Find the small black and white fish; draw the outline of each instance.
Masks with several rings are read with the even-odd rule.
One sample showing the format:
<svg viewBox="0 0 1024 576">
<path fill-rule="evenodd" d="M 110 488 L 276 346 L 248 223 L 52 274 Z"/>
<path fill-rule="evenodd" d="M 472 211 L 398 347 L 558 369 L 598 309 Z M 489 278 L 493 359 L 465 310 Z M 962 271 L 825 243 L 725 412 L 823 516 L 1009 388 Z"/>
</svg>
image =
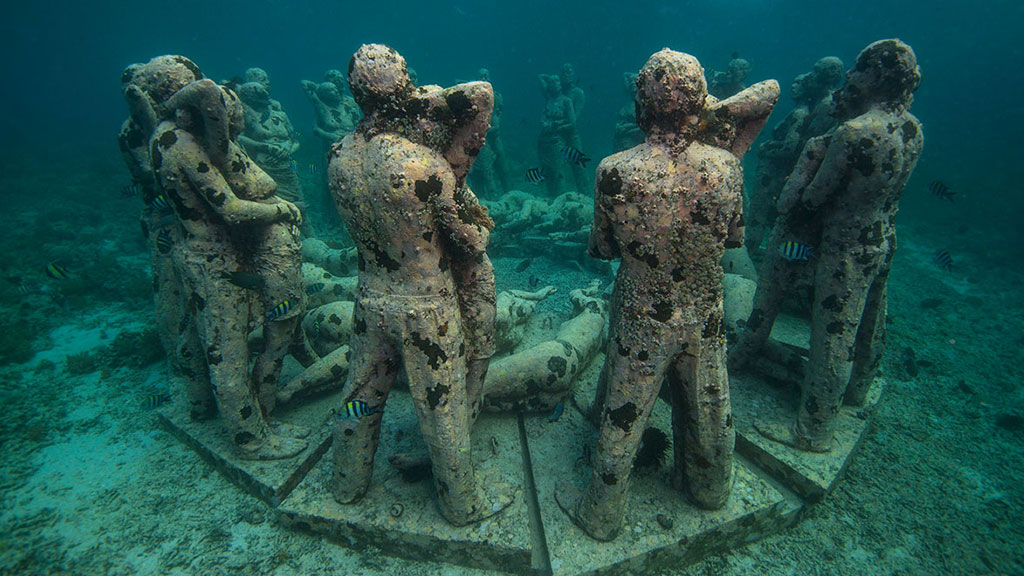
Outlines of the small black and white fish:
<svg viewBox="0 0 1024 576">
<path fill-rule="evenodd" d="M 290 162 L 290 168 L 292 172 L 298 172 L 299 170 L 299 166 L 297 161 L 293 159 Z"/>
<path fill-rule="evenodd" d="M 166 254 L 170 252 L 173 247 L 173 241 L 171 237 L 170 231 L 168 228 L 164 228 L 159 233 L 156 240 L 156 244 L 158 251 L 162 254 Z"/>
<path fill-rule="evenodd" d="M 143 407 L 148 410 L 151 410 L 159 407 L 165 403 L 171 401 L 171 394 L 168 392 L 153 392 L 155 393 L 147 394 L 143 399 Z"/>
<path fill-rule="evenodd" d="M 583 152 L 572 146 L 566 146 L 562 148 L 563 156 L 569 163 L 580 166 L 585 166 L 591 159 L 587 157 Z"/>
<path fill-rule="evenodd" d="M 320 167 L 318 163 L 310 163 L 308 166 L 309 173 L 312 174 L 318 174 L 320 170 Z"/>
<path fill-rule="evenodd" d="M 798 242 L 792 241 L 787 241 L 782 244 L 780 248 L 783 257 L 789 261 L 807 261 L 813 254 L 813 248 Z"/>
<path fill-rule="evenodd" d="M 168 212 L 172 211 L 171 206 L 166 197 L 162 194 L 155 196 L 150 205 L 155 209 L 162 212 Z"/>
<path fill-rule="evenodd" d="M 547 422 L 555 422 L 560 419 L 564 411 L 564 402 L 560 400 L 555 406 L 552 413 L 549 418 Z"/>
<path fill-rule="evenodd" d="M 59 280 L 68 278 L 69 274 L 68 270 L 55 262 L 51 262 L 47 264 L 45 272 L 51 278 Z"/>
<path fill-rule="evenodd" d="M 545 180 L 544 174 L 540 168 L 529 168 L 526 172 L 525 177 L 526 181 L 534 184 L 542 182 Z"/>
<path fill-rule="evenodd" d="M 272 308 L 266 315 L 266 322 L 272 322 L 284 316 L 290 312 L 294 305 L 293 301 L 289 300 L 285 300 Z"/>
<path fill-rule="evenodd" d="M 927 186 L 933 195 L 940 199 L 953 202 L 956 192 L 949 189 L 945 183 L 939 180 L 934 180 Z"/>
<path fill-rule="evenodd" d="M 122 198 L 133 198 L 138 196 L 140 191 L 139 187 L 135 182 L 129 185 L 122 188 L 120 194 Z"/>
<path fill-rule="evenodd" d="M 344 404 L 338 416 L 342 420 L 358 420 L 366 416 L 379 412 L 379 410 L 369 406 L 365 401 L 355 400 Z"/>
<path fill-rule="evenodd" d="M 320 332 L 320 319 L 315 319 L 312 325 L 312 338 L 315 340 L 319 338 Z"/>
<path fill-rule="evenodd" d="M 256 274 L 240 271 L 224 274 L 222 277 L 234 285 L 246 289 L 256 291 L 262 290 L 266 284 L 265 278 Z"/>
<path fill-rule="evenodd" d="M 528 284 L 530 288 L 536 288 L 538 285 L 540 280 L 537 276 L 533 275 L 531 275 L 528 280 Z"/>
<path fill-rule="evenodd" d="M 322 282 L 318 282 L 310 285 L 305 288 L 306 295 L 312 295 L 322 291 L 326 284 Z"/>
<path fill-rule="evenodd" d="M 936 252 L 934 260 L 939 267 L 948 272 L 952 270 L 953 266 L 953 260 L 949 250 L 940 250 Z"/>
<path fill-rule="evenodd" d="M 515 271 L 518 272 L 524 272 L 532 263 L 532 258 L 528 258 L 523 260 L 516 266 Z"/>
</svg>

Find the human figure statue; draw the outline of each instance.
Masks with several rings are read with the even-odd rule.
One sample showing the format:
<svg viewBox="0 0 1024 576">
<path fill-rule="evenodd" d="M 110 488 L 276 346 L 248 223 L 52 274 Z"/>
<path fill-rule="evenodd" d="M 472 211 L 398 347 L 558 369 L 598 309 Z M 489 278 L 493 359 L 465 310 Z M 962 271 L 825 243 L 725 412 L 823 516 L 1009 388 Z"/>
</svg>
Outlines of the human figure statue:
<svg viewBox="0 0 1024 576">
<path fill-rule="evenodd" d="M 340 72 L 336 70 L 330 70 L 327 75 L 328 79 L 320 83 L 305 80 L 301 82 L 304 92 L 313 107 L 315 117 L 314 132 L 323 143 L 325 152 L 334 143 L 353 131 L 358 120 L 358 108 L 350 95 L 345 93 L 344 86 L 344 78 L 340 77 L 341 87 L 338 83 Z"/>
<path fill-rule="evenodd" d="M 463 301 L 456 272 L 476 269 L 466 263 L 484 259 L 491 222 L 463 182 L 482 144 L 493 103 L 491 87 L 477 81 L 448 88 L 414 86 L 403 57 L 385 45 L 363 45 L 352 58 L 349 69 L 349 86 L 364 115 L 356 131 L 332 149 L 328 173 L 336 204 L 357 246 L 360 262 L 359 284 L 354 311 L 347 389 L 350 401 L 365 403 L 369 412 L 360 419 L 339 421 L 334 434 L 333 497 L 342 504 L 358 501 L 369 487 L 385 401 L 400 371 L 404 369 L 430 456 L 440 512 L 451 524 L 463 526 L 502 511 L 512 500 L 505 483 L 484 480 L 471 462 L 471 400 L 467 382 L 469 343 L 464 336 Z M 430 146 L 407 137 L 414 132 Z"/>
<path fill-rule="evenodd" d="M 123 124 L 119 137 L 119 145 L 134 184 L 139 187 L 144 205 L 141 223 L 149 250 L 154 281 L 154 297 L 159 325 L 158 332 L 173 371 L 183 377 L 190 415 L 197 420 L 209 418 L 217 410 L 209 383 L 205 360 L 192 317 L 184 295 L 180 267 L 181 227 L 155 179 L 149 153 L 150 138 L 159 121 L 156 110 L 177 91 L 203 76 L 193 61 L 181 56 L 159 56 L 144 64 L 134 64 L 126 68 L 122 76 L 122 90 L 131 114 Z"/>
<path fill-rule="evenodd" d="M 235 88 L 245 110 L 245 129 L 238 139 L 245 152 L 277 183 L 277 197 L 303 206 L 303 197 L 300 180 L 292 165 L 292 157 L 300 147 L 290 120 L 279 102 L 270 97 L 270 83 L 266 72 L 258 68 L 250 68 L 245 72 L 244 81 Z"/>
<path fill-rule="evenodd" d="M 578 141 L 575 106 L 571 98 L 563 93 L 559 76 L 542 74 L 538 76 L 545 99 L 545 105 L 538 142 L 538 156 L 548 196 L 554 198 L 564 190 L 565 166 L 571 166 L 563 151 L 568 146 L 574 146 Z"/>
<path fill-rule="evenodd" d="M 634 96 L 637 77 L 636 73 L 624 73 L 623 78 L 624 94 L 627 98 L 629 103 L 622 106 L 617 113 L 613 139 L 613 150 L 617 152 L 625 150 L 644 142 L 645 136 L 643 132 L 636 123 Z"/>
<path fill-rule="evenodd" d="M 470 176 L 473 186 L 482 197 L 488 199 L 496 199 L 510 189 L 507 164 L 501 129 L 501 116 L 503 109 L 503 99 L 500 93 L 494 92 L 494 108 L 491 120 L 491 125 L 486 138 L 486 144 L 475 161 Z M 480 68 L 478 75 L 478 80 L 490 83 L 490 74 L 486 68 Z"/>
<path fill-rule="evenodd" d="M 771 138 L 758 148 L 758 163 L 747 214 L 746 243 L 749 251 L 756 254 L 768 229 L 773 225 L 776 215 L 775 211 L 779 195 L 805 144 L 810 138 L 822 135 L 834 126 L 835 122 L 832 115 L 832 90 L 841 82 L 843 75 L 843 62 L 836 57 L 825 57 L 816 62 L 812 71 L 797 76 L 791 87 L 791 94 L 796 106 L 772 131 Z"/>
<path fill-rule="evenodd" d="M 732 58 L 729 63 L 725 72 L 719 71 L 713 73 L 708 85 L 709 94 L 719 99 L 725 99 L 743 90 L 746 86 L 745 82 L 751 70 L 751 66 L 748 61 L 737 56 Z"/>
<path fill-rule="evenodd" d="M 598 167 L 590 251 L 595 258 L 622 258 L 612 298 L 609 342 L 595 406 L 599 430 L 590 484 L 582 495 L 568 485 L 559 486 L 555 500 L 577 525 L 597 540 L 613 540 L 622 524 L 633 461 L 663 381 L 668 377 L 672 399 L 675 460 L 674 484 L 700 508 L 715 509 L 726 503 L 731 489 L 734 439 L 726 367 L 721 258 L 726 248 L 743 244 L 741 158 L 766 121 L 778 97 L 778 85 L 773 80 L 757 84 L 724 102 L 709 101 L 702 67 L 695 57 L 663 48 L 646 62 L 637 79 L 637 122 L 647 135 L 647 142 L 604 159 Z"/>
<path fill-rule="evenodd" d="M 205 356 L 210 381 L 223 423 L 242 459 L 273 459 L 293 456 L 306 448 L 305 432 L 270 420 L 283 357 L 291 342 L 302 308 L 300 244 L 296 227 L 302 218 L 296 205 L 275 197 L 276 183 L 249 158 L 236 141 L 244 126 L 244 111 L 235 93 L 207 79 L 199 79 L 179 89 L 158 108 L 161 121 L 150 140 L 150 157 L 157 182 L 175 211 L 181 229 L 179 254 L 184 290 Z M 248 335 L 253 319 L 248 315 L 255 295 L 263 313 L 264 346 L 250 375 Z"/>
<path fill-rule="evenodd" d="M 574 68 L 570 63 L 564 63 L 559 75 L 559 83 L 562 94 L 571 100 L 573 108 L 573 131 L 565 133 L 566 144 L 573 147 L 582 152 L 583 148 L 578 130 L 579 120 L 582 115 L 585 104 L 585 93 L 578 84 L 578 78 Z M 588 176 L 589 171 L 585 166 L 584 162 L 568 161 L 577 193 L 583 193 L 590 188 Z"/>
<path fill-rule="evenodd" d="M 863 405 L 880 361 L 885 328 L 886 288 L 896 242 L 894 219 L 903 190 L 924 147 L 920 122 L 908 111 L 921 77 L 913 50 L 897 39 L 877 41 L 863 50 L 846 76 L 845 85 L 834 94 L 836 129 L 808 141 L 780 196 L 778 220 L 772 236 L 746 329 L 730 354 L 730 364 L 737 368 L 750 362 L 764 349 L 782 301 L 793 285 L 813 285 L 810 360 L 806 370 L 795 426 L 780 428 L 762 424 L 757 428 L 766 436 L 804 450 L 822 452 L 831 449 L 834 420 L 842 404 Z M 779 249 L 786 242 L 797 242 L 814 249 L 806 260 L 789 258 Z"/>
</svg>

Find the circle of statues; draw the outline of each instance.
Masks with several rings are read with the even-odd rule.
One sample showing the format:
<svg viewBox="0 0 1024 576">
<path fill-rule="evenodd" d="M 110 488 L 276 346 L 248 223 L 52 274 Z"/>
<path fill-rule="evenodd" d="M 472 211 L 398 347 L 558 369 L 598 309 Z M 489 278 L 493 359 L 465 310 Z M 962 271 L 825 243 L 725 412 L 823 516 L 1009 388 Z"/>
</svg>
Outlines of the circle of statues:
<svg viewBox="0 0 1024 576">
<path fill-rule="evenodd" d="M 404 58 L 387 45 L 362 45 L 344 73 L 329 70 L 322 82 L 301 82 L 315 115 L 314 136 L 327 163 L 309 166 L 332 201 L 352 243 L 339 249 L 317 238 L 303 215 L 317 199 L 302 192 L 311 179 L 295 160 L 302 139 L 275 98 L 267 72 L 252 67 L 241 77 L 217 84 L 184 56 L 162 56 L 124 70 L 121 89 L 129 110 L 118 139 L 128 168 L 145 204 L 140 220 L 150 253 L 160 334 L 192 419 L 215 420 L 240 459 L 290 459 L 308 449 L 309 430 L 277 419 L 277 408 L 321 390 L 343 390 L 334 427 L 331 493 L 340 505 L 357 503 L 369 489 L 389 393 L 397 383 L 407 384 L 425 443 L 440 514 L 457 527 L 501 513 L 516 497 L 512 486 L 473 464 L 470 439 L 480 411 L 548 411 L 565 400 L 589 360 L 605 353 L 595 398 L 584 411 L 596 429 L 589 478 L 563 478 L 553 498 L 571 520 L 595 540 L 613 540 L 623 524 L 633 465 L 658 396 L 672 405 L 673 486 L 699 508 L 718 509 L 731 498 L 735 436 L 727 374 L 772 361 L 799 368 L 800 401 L 791 425 L 753 423 L 764 437 L 803 451 L 829 452 L 840 406 L 864 404 L 879 365 L 885 333 L 886 288 L 896 244 L 894 220 L 900 198 L 923 148 L 921 124 L 909 111 L 921 75 L 912 49 L 896 39 L 866 46 L 846 74 L 838 58 L 823 58 L 791 84 L 794 107 L 757 149 L 758 166 L 746 203 L 742 162 L 780 98 L 775 80 L 744 84 L 752 65 L 735 54 L 726 71 L 708 74 L 692 55 L 663 48 L 623 82 L 633 102 L 617 114 L 613 153 L 589 172 L 577 125 L 586 100 L 572 65 L 539 78 L 545 101 L 537 147 L 539 166 L 525 172 L 539 194 L 510 190 L 509 164 L 498 127 L 502 103 L 483 68 L 475 80 L 450 86 L 418 85 Z M 551 340 L 520 348 L 527 319 L 557 290 L 531 278 L 531 290 L 496 291 L 491 254 L 554 251 L 579 254 L 577 264 L 616 275 L 610 292 L 597 284 L 571 291 L 572 314 Z M 740 334 L 729 334 L 722 286 L 737 251 L 757 282 L 751 311 Z M 811 346 L 804 365 L 768 337 L 786 300 L 799 303 L 810 318 Z M 304 367 L 298 378 L 279 382 L 288 354 Z"/>
</svg>

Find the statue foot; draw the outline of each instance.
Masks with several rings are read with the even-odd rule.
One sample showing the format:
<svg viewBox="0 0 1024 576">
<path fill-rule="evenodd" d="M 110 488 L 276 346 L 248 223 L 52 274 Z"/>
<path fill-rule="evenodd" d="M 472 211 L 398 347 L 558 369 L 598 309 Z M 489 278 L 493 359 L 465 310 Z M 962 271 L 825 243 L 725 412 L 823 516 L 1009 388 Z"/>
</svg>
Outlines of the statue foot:
<svg viewBox="0 0 1024 576">
<path fill-rule="evenodd" d="M 269 460 L 289 458 L 294 456 L 305 450 L 308 444 L 305 440 L 276 435 L 271 433 L 266 438 L 239 445 L 239 455 L 242 459 L 251 460 Z"/>
<path fill-rule="evenodd" d="M 754 426 L 757 432 L 764 437 L 770 440 L 790 447 L 799 450 L 809 452 L 822 453 L 829 452 L 831 441 L 826 441 L 820 444 L 814 443 L 798 434 L 792 425 L 786 425 L 775 423 L 756 423 Z"/>
<path fill-rule="evenodd" d="M 430 457 L 426 453 L 420 454 L 396 453 L 388 456 L 389 463 L 396 469 L 403 471 L 425 467 L 431 467 L 431 462 Z"/>
<path fill-rule="evenodd" d="M 272 419 L 267 422 L 274 433 L 286 437 L 300 439 L 308 437 L 311 433 L 311 429 L 307 427 L 295 424 L 286 423 L 282 421 Z"/>
<path fill-rule="evenodd" d="M 555 499 L 558 506 L 569 518 L 577 526 L 593 539 L 600 541 L 612 541 L 617 535 L 619 530 L 616 526 L 610 529 L 603 527 L 590 526 L 579 512 L 583 501 L 583 496 L 580 490 L 567 482 L 562 481 L 557 484 L 555 491 Z"/>
<path fill-rule="evenodd" d="M 464 522 L 461 522 L 457 525 L 466 525 L 478 522 L 496 515 L 503 511 L 513 503 L 518 489 L 507 482 L 498 480 L 499 476 L 496 471 L 490 471 L 482 474 L 478 472 L 477 477 L 478 485 L 483 487 L 479 489 L 479 497 L 480 505 L 475 512 L 467 516 Z"/>
</svg>

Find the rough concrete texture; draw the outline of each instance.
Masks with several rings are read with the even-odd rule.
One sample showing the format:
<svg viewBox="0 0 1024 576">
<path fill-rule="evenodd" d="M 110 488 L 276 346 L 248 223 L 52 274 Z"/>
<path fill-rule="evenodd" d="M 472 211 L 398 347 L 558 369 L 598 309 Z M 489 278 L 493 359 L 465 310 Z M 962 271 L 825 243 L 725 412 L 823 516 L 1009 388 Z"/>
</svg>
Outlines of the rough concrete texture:
<svg viewBox="0 0 1024 576">
<path fill-rule="evenodd" d="M 523 496 L 523 470 L 517 421 L 511 416 L 481 415 L 474 430 L 472 450 L 475 468 L 500 476 L 515 487 L 517 495 L 512 505 L 501 513 L 466 527 L 455 527 L 448 523 L 438 510 L 431 481 L 425 479 L 408 483 L 386 457 L 395 454 L 422 453 L 426 451 L 412 399 L 406 391 L 392 391 L 382 423 L 382 455 L 374 461 L 374 480 L 366 494 L 357 504 L 339 505 L 331 495 L 330 480 L 333 456 L 326 457 L 278 508 L 281 520 L 287 525 L 324 534 L 337 543 L 356 548 L 372 547 L 386 554 L 430 561 L 440 560 L 465 566 L 512 572 L 527 573 L 531 570 L 530 531 L 526 500 Z"/>
<path fill-rule="evenodd" d="M 311 433 L 307 438 L 308 446 L 296 456 L 279 460 L 263 461 L 240 458 L 228 433 L 217 421 L 196 422 L 190 418 L 185 400 L 178 396 L 158 411 L 159 417 L 172 433 L 192 448 L 218 471 L 244 491 L 274 506 L 278 505 L 306 475 L 328 450 L 331 436 L 329 421 L 332 411 L 340 402 L 340 394 L 330 394 L 295 407 L 282 407 L 276 415 L 281 422 L 310 429 Z"/>
</svg>

